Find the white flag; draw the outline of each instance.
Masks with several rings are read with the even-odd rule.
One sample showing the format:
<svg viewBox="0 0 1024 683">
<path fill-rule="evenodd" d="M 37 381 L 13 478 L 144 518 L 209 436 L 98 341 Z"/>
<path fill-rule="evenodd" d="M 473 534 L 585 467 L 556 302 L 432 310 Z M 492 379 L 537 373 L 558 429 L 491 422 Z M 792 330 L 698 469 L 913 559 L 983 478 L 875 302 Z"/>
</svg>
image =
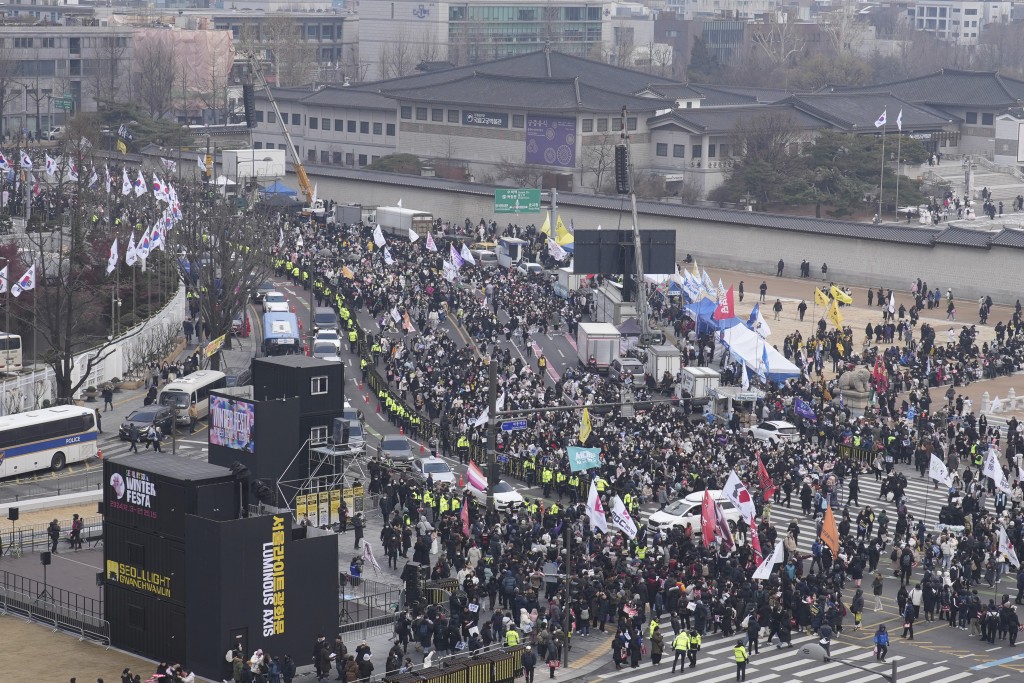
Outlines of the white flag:
<svg viewBox="0 0 1024 683">
<path fill-rule="evenodd" d="M 401 197 L 397 202 L 396 206 L 400 208 L 403 206 Z"/>
<path fill-rule="evenodd" d="M 138 172 L 137 178 L 135 182 L 135 194 L 137 197 L 141 196 L 147 192 L 146 182 L 144 178 L 140 169 Z"/>
<path fill-rule="evenodd" d="M 561 245 L 560 245 L 554 240 L 548 237 L 547 241 L 549 253 L 556 261 L 561 261 L 565 259 L 568 254 Z"/>
<path fill-rule="evenodd" d="M 129 266 L 134 266 L 138 261 L 139 257 L 137 251 L 134 232 L 131 234 L 129 243 L 126 252 L 125 262 Z"/>
<path fill-rule="evenodd" d="M 758 303 L 754 305 L 758 311 L 755 319 L 754 330 L 758 335 L 764 339 L 771 335 L 771 330 L 768 324 L 764 318 Z"/>
<path fill-rule="evenodd" d="M 118 240 L 116 237 L 111 246 L 108 260 L 107 273 L 108 275 L 115 270 L 119 260 L 118 251 Z"/>
<path fill-rule="evenodd" d="M 56 171 L 56 161 L 47 154 L 45 156 L 45 174 L 51 177 L 55 175 Z"/>
<path fill-rule="evenodd" d="M 409 235 L 410 243 L 415 243 L 420 237 L 417 232 L 410 227 L 409 230 Z"/>
<path fill-rule="evenodd" d="M 894 296 L 894 292 L 890 292 L 890 298 L 888 306 L 888 310 L 890 314 L 894 314 L 896 310 L 895 300 Z"/>
<path fill-rule="evenodd" d="M 1014 547 L 1009 543 L 1009 539 L 1003 527 L 998 527 L 998 551 L 1006 556 L 1008 560 L 1014 567 L 1019 568 L 1020 566 L 1020 562 L 1016 554 Z"/>
<path fill-rule="evenodd" d="M 389 248 L 385 247 L 384 246 L 383 253 L 384 260 L 387 265 L 394 265 L 394 260 L 390 252 Z"/>
<path fill-rule="evenodd" d="M 318 198 L 318 184 L 314 184 L 314 187 L 310 203 L 311 207 L 313 207 L 316 205 Z"/>
<path fill-rule="evenodd" d="M 283 227 L 279 227 L 279 238 L 278 245 L 279 247 L 283 245 L 285 240 L 285 236 L 283 231 Z"/>
<path fill-rule="evenodd" d="M 733 470 L 730 474 L 725 484 L 723 492 L 740 512 L 745 519 L 749 519 L 756 516 L 756 507 L 748 490 Z"/>
<path fill-rule="evenodd" d="M 206 175 L 207 170 L 206 165 L 204 159 L 202 155 L 197 155 L 197 164 L 199 169 Z"/>
<path fill-rule="evenodd" d="M 702 287 L 707 296 L 713 300 L 717 300 L 717 291 L 708 273 L 704 270 L 702 274 Z"/>
<path fill-rule="evenodd" d="M 748 391 L 750 387 L 749 377 L 747 368 L 746 364 L 743 364 L 742 371 L 741 383 L 741 387 L 743 391 Z"/>
<path fill-rule="evenodd" d="M 430 232 L 428 231 L 425 244 L 428 251 L 434 252 L 438 251 L 437 247 Z"/>
<path fill-rule="evenodd" d="M 9 266 L 5 265 L 0 271 L 0 294 L 6 293 L 8 286 L 8 271 Z"/>
<path fill-rule="evenodd" d="M 631 540 L 635 539 L 638 533 L 638 528 L 620 497 L 616 495 L 612 499 L 611 518 L 613 523 L 617 525 Z"/>
<path fill-rule="evenodd" d="M 783 561 L 784 553 L 783 541 L 778 541 L 772 555 L 761 562 L 752 575 L 752 578 L 756 579 L 767 580 L 770 576 L 772 571 L 776 564 Z"/>
<path fill-rule="evenodd" d="M 442 266 L 443 275 L 447 282 L 452 282 L 458 277 L 458 270 L 452 262 L 448 260 L 444 260 Z"/>
<path fill-rule="evenodd" d="M 35 265 L 33 264 L 29 269 L 11 288 L 11 294 L 17 298 L 24 291 L 29 291 L 35 289 Z"/>
<path fill-rule="evenodd" d="M 123 168 L 122 173 L 122 187 L 121 191 L 122 195 L 127 195 L 131 192 L 132 186 L 131 182 L 128 176 L 126 168 Z"/>
<path fill-rule="evenodd" d="M 385 246 L 386 240 L 379 224 L 375 228 L 373 234 L 374 243 L 379 247 Z"/>
<path fill-rule="evenodd" d="M 1004 471 L 998 461 L 998 451 L 993 448 L 988 451 L 985 459 L 983 469 L 983 474 L 991 478 L 994 483 L 996 488 L 1001 490 L 1008 494 L 1012 492 Z"/>
<path fill-rule="evenodd" d="M 109 166 L 105 163 L 105 188 L 108 195 L 111 191 L 112 178 L 110 173 Z"/>
<path fill-rule="evenodd" d="M 476 265 L 475 260 L 469 248 L 464 243 L 461 248 L 460 255 L 464 261 L 468 262 L 472 265 Z"/>
<path fill-rule="evenodd" d="M 946 466 L 941 459 L 932 453 L 929 468 L 929 475 L 932 479 L 944 484 L 947 488 L 952 486 L 952 479 Z"/>
<path fill-rule="evenodd" d="M 896 121 L 897 127 L 899 131 L 902 131 L 902 109 L 900 109 Z"/>
<path fill-rule="evenodd" d="M 600 530 L 607 535 L 608 529 L 606 515 L 596 485 L 596 480 L 591 480 L 590 487 L 586 507 L 587 515 L 590 521 L 591 528 L 595 530 Z"/>
<path fill-rule="evenodd" d="M 397 323 L 401 321 L 402 317 L 400 312 L 396 306 L 391 309 L 390 314 L 394 322 Z"/>
<path fill-rule="evenodd" d="M 887 120 L 887 109 L 884 109 L 882 113 L 879 117 L 874 124 L 876 128 L 881 127 L 885 125 Z"/>
</svg>

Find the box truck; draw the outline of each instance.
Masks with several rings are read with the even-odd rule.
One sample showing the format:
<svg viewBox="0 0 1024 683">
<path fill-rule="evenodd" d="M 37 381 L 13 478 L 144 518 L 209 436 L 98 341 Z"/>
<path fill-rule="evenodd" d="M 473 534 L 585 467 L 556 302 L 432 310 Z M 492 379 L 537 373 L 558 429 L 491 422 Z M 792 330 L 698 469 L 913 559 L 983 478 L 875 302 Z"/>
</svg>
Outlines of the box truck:
<svg viewBox="0 0 1024 683">
<path fill-rule="evenodd" d="M 653 345 L 647 348 L 646 373 L 660 385 L 664 378 L 666 372 L 669 376 L 669 384 L 674 383 L 682 365 L 681 360 L 681 351 L 673 345 L 660 344 L 662 345 Z"/>
<path fill-rule="evenodd" d="M 376 220 L 385 234 L 401 238 L 408 239 L 410 231 L 414 231 L 421 237 L 425 237 L 431 229 L 433 224 L 433 218 L 431 213 L 397 206 L 391 207 L 381 206 L 376 208 Z"/>
<path fill-rule="evenodd" d="M 603 373 L 607 373 L 610 363 L 620 356 L 621 335 L 615 326 L 609 323 L 591 323 L 579 323 L 577 334 L 577 352 L 579 364 L 585 368 L 588 364 L 590 358 L 594 358 L 597 371 Z"/>
<path fill-rule="evenodd" d="M 704 405 L 710 401 L 710 394 L 717 389 L 720 383 L 720 373 L 712 368 L 704 367 L 687 367 L 681 369 L 681 380 L 677 388 L 676 396 L 681 399 L 683 390 L 689 394 L 692 403 L 696 405 Z"/>
</svg>

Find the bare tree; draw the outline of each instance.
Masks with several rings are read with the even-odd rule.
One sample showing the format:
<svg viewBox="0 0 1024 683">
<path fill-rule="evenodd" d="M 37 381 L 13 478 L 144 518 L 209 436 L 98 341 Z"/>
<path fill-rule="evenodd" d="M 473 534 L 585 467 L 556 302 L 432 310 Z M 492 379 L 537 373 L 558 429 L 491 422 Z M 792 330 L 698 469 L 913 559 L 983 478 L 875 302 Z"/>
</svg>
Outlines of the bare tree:
<svg viewBox="0 0 1024 683">
<path fill-rule="evenodd" d="M 783 21 L 778 21 L 772 14 L 767 24 L 754 26 L 753 42 L 773 66 L 787 66 L 793 64 L 794 60 L 802 53 L 807 41 L 799 34 L 800 30 L 793 15 L 786 13 Z"/>
<path fill-rule="evenodd" d="M 603 135 L 597 135 L 583 139 L 581 153 L 581 169 L 585 179 L 589 174 L 593 179 L 591 186 L 595 193 L 606 193 L 610 174 L 614 167 L 614 149 L 619 136 L 610 134 Z"/>
<path fill-rule="evenodd" d="M 503 157 L 495 166 L 495 174 L 498 179 L 507 180 L 517 187 L 539 187 L 546 169 L 536 165 L 511 161 Z"/>
<path fill-rule="evenodd" d="M 462 21 L 458 23 L 458 32 L 448 40 L 448 60 L 457 66 L 461 66 L 485 59 L 480 53 L 480 47 L 486 40 L 486 35 L 481 21 L 476 19 Z"/>
<path fill-rule="evenodd" d="M 134 94 L 138 102 L 152 118 L 158 119 L 170 112 L 173 106 L 173 85 L 177 75 L 177 66 L 173 48 L 169 44 L 153 42 L 146 42 L 134 45 L 133 54 L 134 70 L 133 74 Z"/>
<path fill-rule="evenodd" d="M 0 140 L 8 132 L 3 129 L 3 123 L 8 105 L 13 103 L 21 94 L 21 85 L 18 80 L 17 65 L 12 45 L 14 39 L 5 37 L 0 40 Z"/>
<path fill-rule="evenodd" d="M 123 76 L 126 67 L 127 37 L 103 37 L 87 74 L 87 87 L 94 100 L 98 103 L 105 103 L 118 101 L 122 97 L 124 88 Z"/>
<path fill-rule="evenodd" d="M 244 310 L 249 293 L 269 277 L 271 270 L 269 257 L 277 242 L 277 226 L 265 214 L 249 213 L 239 214 L 230 201 L 215 194 L 212 198 L 197 188 L 183 200 L 191 209 L 175 227 L 169 236 L 174 253 L 181 254 L 181 262 L 190 264 L 188 270 L 181 266 L 181 275 L 201 292 L 221 292 L 220 298 L 202 295 L 200 317 L 210 328 L 210 337 L 214 339 L 226 334 L 226 347 L 230 348 L 230 327 L 235 317 Z M 218 370 L 219 356 L 211 358 L 211 366 Z"/>
<path fill-rule="evenodd" d="M 380 71 L 382 79 L 388 79 L 397 78 L 411 74 L 417 65 L 417 55 L 415 47 L 404 30 L 400 30 L 391 42 L 382 46 L 379 57 L 380 61 Z"/>
<path fill-rule="evenodd" d="M 612 47 L 615 65 L 622 67 L 631 67 L 633 64 L 633 54 L 636 46 L 635 41 L 635 29 L 624 22 L 620 22 L 612 28 L 613 34 Z"/>
<path fill-rule="evenodd" d="M 831 10 L 820 15 L 819 24 L 822 32 L 827 36 L 833 52 L 837 56 L 852 53 L 857 37 L 861 35 L 864 25 L 859 21 L 858 9 L 855 2 L 851 0 L 843 0 L 840 4 L 832 6 Z"/>
</svg>

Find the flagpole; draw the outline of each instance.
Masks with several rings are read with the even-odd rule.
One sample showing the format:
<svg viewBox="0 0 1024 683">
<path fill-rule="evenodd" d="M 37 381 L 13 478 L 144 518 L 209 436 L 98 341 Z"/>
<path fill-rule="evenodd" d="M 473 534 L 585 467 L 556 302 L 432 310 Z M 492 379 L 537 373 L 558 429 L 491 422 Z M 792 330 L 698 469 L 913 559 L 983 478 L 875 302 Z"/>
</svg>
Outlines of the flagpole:
<svg viewBox="0 0 1024 683">
<path fill-rule="evenodd" d="M 895 201 L 896 205 L 895 208 L 897 219 L 899 219 L 898 212 L 899 208 L 899 183 L 901 158 L 901 143 L 902 139 L 901 126 L 900 124 L 898 135 L 897 162 L 897 166 L 895 184 Z M 902 113 L 901 109 L 900 116 Z"/>
<path fill-rule="evenodd" d="M 879 197 L 878 220 L 881 223 L 882 215 L 883 193 L 885 158 L 885 138 L 886 124 L 884 121 L 881 127 L 882 127 L 882 142 L 881 159 L 880 178 Z"/>
</svg>

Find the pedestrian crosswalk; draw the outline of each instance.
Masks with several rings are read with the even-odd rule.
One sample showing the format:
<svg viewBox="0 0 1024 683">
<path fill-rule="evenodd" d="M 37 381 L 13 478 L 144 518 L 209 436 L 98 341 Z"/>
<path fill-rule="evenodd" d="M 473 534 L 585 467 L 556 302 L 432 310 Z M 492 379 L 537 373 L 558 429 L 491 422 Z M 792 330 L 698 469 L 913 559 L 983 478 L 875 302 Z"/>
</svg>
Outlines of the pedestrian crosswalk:
<svg viewBox="0 0 1024 683">
<path fill-rule="evenodd" d="M 747 680 L 761 682 L 777 680 L 804 683 L 877 683 L 883 675 L 890 675 L 895 661 L 900 683 L 924 679 L 929 683 L 952 683 L 970 679 L 970 683 L 991 683 L 999 678 L 973 678 L 968 663 L 930 662 L 893 654 L 885 662 L 877 661 L 871 646 L 843 644 L 834 640 L 830 654 L 836 661 L 824 663 L 800 652 L 800 645 L 817 640 L 816 636 L 805 635 L 793 638 L 793 647 L 778 649 L 772 646 L 762 646 L 759 654 L 751 654 L 746 671 Z M 698 680 L 702 683 L 717 683 L 736 680 L 736 667 L 733 655 L 734 640 L 730 638 L 705 643 L 698 657 L 696 668 L 674 674 L 685 680 Z M 673 676 L 670 651 L 658 666 L 651 666 L 648 661 L 642 662 L 640 668 L 614 671 L 598 676 L 599 680 L 611 683 L 655 683 Z"/>
<path fill-rule="evenodd" d="M 161 451 L 173 457 L 172 452 L 179 457 L 205 461 L 207 457 L 207 448 L 205 439 L 201 439 L 206 433 L 185 437 L 179 437 L 175 446 L 169 438 L 161 446 Z M 104 459 L 110 459 L 130 454 L 131 444 L 114 436 L 100 443 Z M 139 453 L 146 452 L 145 444 L 139 443 L 138 448 Z"/>
</svg>

